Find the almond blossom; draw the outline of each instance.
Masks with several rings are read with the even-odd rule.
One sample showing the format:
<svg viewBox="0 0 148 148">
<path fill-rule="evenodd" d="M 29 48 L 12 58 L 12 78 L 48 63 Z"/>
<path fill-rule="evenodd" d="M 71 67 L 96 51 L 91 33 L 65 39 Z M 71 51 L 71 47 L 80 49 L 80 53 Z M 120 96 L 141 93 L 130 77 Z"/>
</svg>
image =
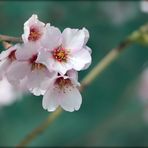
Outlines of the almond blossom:
<svg viewBox="0 0 148 148">
<path fill-rule="evenodd" d="M 24 35 L 23 33 L 22 38 L 24 43 L 31 41 L 29 42 L 35 42 L 40 41 L 40 38 L 41 40 L 43 33 L 44 35 L 45 28 L 45 24 L 42 22 L 38 20 L 38 16 L 34 14 L 24 23 Z"/>
<path fill-rule="evenodd" d="M 91 57 L 90 52 L 91 54 L 91 50 L 90 48 L 86 46 L 87 40 L 88 42 L 89 35 L 88 31 L 84 28 L 80 30 L 67 28 L 61 33 L 59 29 L 55 27 L 51 26 L 47 24 L 46 26 L 46 30 L 45 34 L 44 34 L 41 42 L 42 46 L 41 50 L 37 59 L 38 62 L 43 64 L 46 65 L 49 70 L 52 70 L 57 72 L 63 75 L 69 70 L 72 69 L 76 69 L 74 70 L 79 71 L 88 68 L 91 62 Z"/>
<path fill-rule="evenodd" d="M 91 62 L 91 49 L 86 45 L 88 41 L 89 37 L 89 33 L 87 29 L 75 29 L 67 28 L 62 32 L 56 27 L 52 26 L 48 23 L 45 25 L 43 22 L 39 21 L 37 15 L 34 14 L 25 22 L 24 27 L 24 32 L 22 36 L 23 43 L 17 44 L 5 51 L 0 54 L 0 80 L 3 80 L 4 75 L 7 78 L 8 82 L 20 91 L 26 91 L 28 90 L 36 96 L 43 95 L 43 108 L 49 111 L 54 111 L 59 105 L 65 110 L 71 112 L 79 109 L 82 103 L 82 97 L 78 89 L 80 85 L 78 81 L 78 71 L 86 69 L 90 66 Z"/>
<path fill-rule="evenodd" d="M 65 110 L 71 112 L 72 112 L 75 110 L 79 110 L 80 107 L 82 102 L 82 98 L 80 93 L 78 89 L 78 87 L 81 85 L 78 83 L 77 72 L 73 70 L 66 72 L 66 75 L 62 76 L 60 74 L 58 75 L 50 81 L 49 86 L 49 87 L 43 98 L 43 103 L 42 101 L 43 108 L 49 111 L 55 111 L 58 106 L 60 106 Z"/>
<path fill-rule="evenodd" d="M 26 86 L 33 94 L 38 96 L 39 95 L 44 94 L 46 89 L 48 80 L 54 75 L 54 72 L 49 72 L 44 65 L 36 62 L 36 61 L 38 54 L 38 49 L 39 47 L 35 44 L 29 43 L 25 43 L 27 44 L 18 45 L 17 48 L 18 49 L 15 53 L 16 59 L 17 61 L 12 63 L 8 70 L 7 71 L 7 77 L 8 79 L 12 84 L 19 85 L 22 80 L 25 79 L 26 79 Z"/>
</svg>

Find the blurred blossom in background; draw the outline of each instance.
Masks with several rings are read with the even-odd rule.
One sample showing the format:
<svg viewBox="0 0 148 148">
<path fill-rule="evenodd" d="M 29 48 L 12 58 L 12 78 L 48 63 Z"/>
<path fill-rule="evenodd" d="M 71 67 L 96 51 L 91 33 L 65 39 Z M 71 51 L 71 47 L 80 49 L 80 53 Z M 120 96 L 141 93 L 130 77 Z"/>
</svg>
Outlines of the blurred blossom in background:
<svg viewBox="0 0 148 148">
<path fill-rule="evenodd" d="M 111 1 L 110 2 L 102 3 L 101 4 L 101 8 L 99 3 L 98 2 L 99 10 L 100 8 L 103 12 L 114 25 L 119 26 L 123 25 L 129 21 L 135 18 L 138 12 L 136 8 L 135 10 L 135 4 L 134 6 L 132 2 L 116 2 L 116 3 Z M 109 9 L 109 7 L 113 7 L 115 9 Z"/>
<path fill-rule="evenodd" d="M 20 96 L 19 97 L 19 92 L 17 92 L 17 90 L 11 86 L 9 82 L 8 82 L 6 78 L 3 78 L 0 82 L 0 107 L 1 107 L 5 106 L 10 105 L 17 100 Z"/>
<path fill-rule="evenodd" d="M 139 44 L 135 44 L 126 49 L 94 82 L 86 88 L 82 94 L 83 98 L 82 106 L 78 112 L 68 113 L 70 112 L 65 112 L 43 133 L 28 146 L 148 146 L 148 70 L 143 67 L 148 62 L 148 46 L 144 46 Z M 92 64 L 88 70 L 79 73 L 79 81 L 81 81 L 88 72 L 113 48 L 123 40 L 127 35 L 147 22 L 148 22 L 148 16 L 146 8 L 147 2 L 141 1 L 93 1 L 95 2 L 87 1 L 61 1 L 29 1 L 31 2 L 24 1 L 20 2 L 0 1 L 0 34 L 4 34 L 14 36 L 20 36 L 23 32 L 23 23 L 33 14 L 37 14 L 42 21 L 58 27 L 62 30 L 67 27 L 74 28 L 80 28 L 85 27 L 89 30 L 90 38 L 88 45 L 92 50 Z M 0 113 L 0 146 L 14 146 L 20 142 L 24 136 L 41 123 L 49 114 L 49 113 L 42 108 L 42 96 L 36 97 L 23 92 L 17 88 L 13 88 L 4 77 L 0 83 L 0 107 L 2 106 Z M 1 52 L 4 48 L 0 45 Z"/>
<path fill-rule="evenodd" d="M 139 97 L 143 107 L 143 116 L 144 120 L 148 123 L 148 68 L 147 68 L 144 70 L 143 71 L 140 76 L 138 85 L 138 89 L 137 93 L 138 92 L 137 94 Z"/>
<path fill-rule="evenodd" d="M 148 13 L 148 0 L 142 0 L 141 3 L 141 11 L 144 11 L 142 12 Z"/>
</svg>

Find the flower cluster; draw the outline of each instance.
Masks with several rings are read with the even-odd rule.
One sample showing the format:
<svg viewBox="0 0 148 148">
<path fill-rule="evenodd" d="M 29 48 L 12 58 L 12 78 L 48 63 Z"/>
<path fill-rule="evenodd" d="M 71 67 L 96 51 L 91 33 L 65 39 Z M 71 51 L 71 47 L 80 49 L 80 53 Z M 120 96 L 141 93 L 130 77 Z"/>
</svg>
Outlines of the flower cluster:
<svg viewBox="0 0 148 148">
<path fill-rule="evenodd" d="M 33 15 L 24 23 L 24 32 L 22 36 L 23 43 L 14 45 L 9 48 L 5 51 L 0 54 L 0 79 L 3 79 L 3 76 L 6 76 L 8 81 L 13 85 L 28 90 L 36 96 L 43 95 L 43 103 L 42 101 L 43 108 L 49 111 L 54 111 L 59 105 L 65 110 L 71 112 L 80 108 L 82 102 L 82 98 L 78 88 L 80 85 L 78 81 L 78 71 L 83 70 L 88 68 L 91 63 L 91 50 L 86 44 L 89 38 L 89 33 L 86 28 L 80 29 L 75 29 L 67 28 L 62 32 L 56 27 L 50 25 L 49 23 L 45 24 L 43 22 L 39 21 L 37 15 Z"/>
</svg>

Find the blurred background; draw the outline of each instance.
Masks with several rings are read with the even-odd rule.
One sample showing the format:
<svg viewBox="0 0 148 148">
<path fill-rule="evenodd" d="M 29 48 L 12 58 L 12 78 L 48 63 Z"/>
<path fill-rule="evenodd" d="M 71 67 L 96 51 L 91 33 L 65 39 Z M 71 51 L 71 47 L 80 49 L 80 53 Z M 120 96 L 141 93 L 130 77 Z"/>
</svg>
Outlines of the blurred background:
<svg viewBox="0 0 148 148">
<path fill-rule="evenodd" d="M 118 59 L 109 66 L 82 94 L 83 98 L 83 102 L 82 106 L 78 112 L 68 113 L 70 112 L 64 112 L 54 123 L 50 125 L 48 129 L 31 143 L 30 146 L 148 146 L 148 113 L 145 108 L 148 108 L 137 94 L 137 83 L 142 71 L 147 67 L 148 55 L 148 47 L 137 44 L 131 46 L 120 55 Z M 79 73 L 79 80 L 80 80 L 114 47 L 130 33 L 148 21 L 148 14 L 141 11 L 140 6 L 140 2 L 128 1 L 104 1 L 93 2 L 85 1 L 76 2 L 58 1 L 45 1 L 17 2 L 0 1 L 0 34 L 19 36 L 23 33 L 23 24 L 33 13 L 38 15 L 40 20 L 46 23 L 49 22 L 53 25 L 58 27 L 62 30 L 67 27 L 76 28 L 86 27 L 90 33 L 90 39 L 87 45 L 92 48 L 92 55 L 93 61 L 91 67 L 87 70 Z M 42 108 L 42 97 L 36 97 L 32 95 L 25 95 L 10 105 L 0 107 L 0 146 L 13 146 L 19 143 L 29 132 L 36 127 L 50 114 Z M 1 45 L 1 50 L 4 50 Z"/>
</svg>

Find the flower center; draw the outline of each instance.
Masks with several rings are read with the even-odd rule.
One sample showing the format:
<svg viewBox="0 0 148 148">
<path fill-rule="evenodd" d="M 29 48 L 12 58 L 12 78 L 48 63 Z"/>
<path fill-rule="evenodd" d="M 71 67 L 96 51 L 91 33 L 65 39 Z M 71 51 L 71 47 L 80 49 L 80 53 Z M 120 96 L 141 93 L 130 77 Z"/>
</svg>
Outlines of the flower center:
<svg viewBox="0 0 148 148">
<path fill-rule="evenodd" d="M 72 83 L 70 79 L 69 78 L 65 79 L 62 77 L 60 77 L 56 79 L 55 84 L 59 89 L 64 91 L 65 94 L 65 88 L 69 88 L 67 87 L 72 86 Z"/>
<path fill-rule="evenodd" d="M 16 56 L 15 55 L 16 50 L 12 50 L 14 51 L 11 51 L 8 57 L 11 61 L 12 61 L 16 60 Z"/>
<path fill-rule="evenodd" d="M 66 62 L 67 60 L 68 55 L 68 51 L 67 51 L 63 48 L 60 46 L 58 48 L 54 49 L 53 54 L 54 59 L 60 62 Z"/>
<path fill-rule="evenodd" d="M 37 41 L 41 36 L 41 34 L 38 29 L 34 28 L 32 28 L 31 27 L 30 32 L 28 39 L 30 41 Z"/>
</svg>

